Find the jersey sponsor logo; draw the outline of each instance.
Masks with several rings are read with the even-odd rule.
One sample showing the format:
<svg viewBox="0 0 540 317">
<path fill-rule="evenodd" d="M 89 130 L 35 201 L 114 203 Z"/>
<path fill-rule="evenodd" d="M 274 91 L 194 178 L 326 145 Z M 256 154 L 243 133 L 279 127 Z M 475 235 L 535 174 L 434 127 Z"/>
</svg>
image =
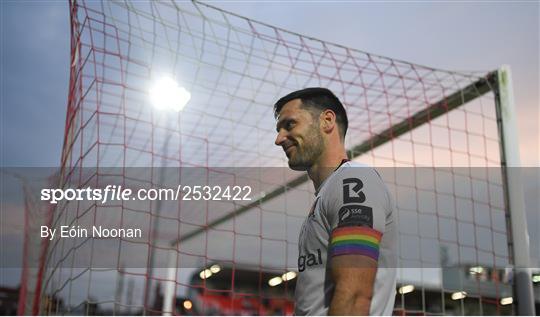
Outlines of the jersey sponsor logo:
<svg viewBox="0 0 540 317">
<path fill-rule="evenodd" d="M 373 226 L 373 211 L 371 207 L 360 205 L 346 205 L 340 209 L 338 214 L 339 218 L 338 223 L 338 227 L 359 226 L 366 226 L 372 228 Z"/>
<path fill-rule="evenodd" d="M 324 264 L 323 263 L 322 258 L 322 253 L 320 249 L 317 249 L 317 254 L 313 253 L 307 253 L 306 255 L 302 255 L 298 257 L 298 268 L 299 272 L 303 272 L 307 267 L 315 266 Z"/>
<path fill-rule="evenodd" d="M 361 180 L 357 178 L 347 178 L 343 180 L 343 200 L 344 204 L 355 203 L 363 203 L 366 199 L 366 195 L 360 190 L 363 188 L 363 184 Z"/>
</svg>

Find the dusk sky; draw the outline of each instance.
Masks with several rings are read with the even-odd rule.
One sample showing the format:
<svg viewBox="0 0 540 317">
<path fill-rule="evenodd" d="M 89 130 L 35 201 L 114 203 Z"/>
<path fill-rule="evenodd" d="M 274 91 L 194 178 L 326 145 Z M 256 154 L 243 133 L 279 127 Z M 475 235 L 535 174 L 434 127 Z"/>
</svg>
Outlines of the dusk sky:
<svg viewBox="0 0 540 317">
<path fill-rule="evenodd" d="M 539 74 L 540 70 L 539 55 L 539 18 L 540 10 L 538 2 L 396 2 L 245 2 L 232 2 L 210 2 L 215 6 L 269 24 L 312 37 L 364 51 L 440 69 L 489 72 L 507 63 L 512 69 L 519 129 L 519 143 L 522 166 L 540 167 L 539 148 Z M 68 1 L 1 1 L 1 144 L 0 161 L 2 167 L 59 166 L 63 138 L 69 80 L 70 42 Z M 533 255 L 537 262 L 540 249 L 538 231 L 540 227 L 538 184 L 539 175 L 537 167 L 532 174 L 524 175 L 525 195 Z"/>
<path fill-rule="evenodd" d="M 538 110 L 539 60 L 539 10 L 537 2 L 464 2 L 456 3 L 386 2 L 382 3 L 364 2 L 296 2 L 292 3 L 274 2 L 211 2 L 216 6 L 260 21 L 324 40 L 369 52 L 432 67 L 451 70 L 486 71 L 494 70 L 504 64 L 510 65 L 513 71 L 522 165 L 539 166 Z M 69 76 L 69 15 L 67 2 L 2 1 L 2 147 L 1 160 L 3 166 L 58 166 L 63 133 Z"/>
</svg>

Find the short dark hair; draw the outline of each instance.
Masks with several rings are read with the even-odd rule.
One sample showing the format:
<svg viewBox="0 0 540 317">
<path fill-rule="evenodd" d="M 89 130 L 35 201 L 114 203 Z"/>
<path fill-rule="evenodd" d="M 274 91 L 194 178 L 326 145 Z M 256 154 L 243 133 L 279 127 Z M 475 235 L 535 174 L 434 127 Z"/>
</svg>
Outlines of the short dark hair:
<svg viewBox="0 0 540 317">
<path fill-rule="evenodd" d="M 345 109 L 343 105 L 333 92 L 328 89 L 319 87 L 312 87 L 298 90 L 288 94 L 277 101 L 274 106 L 274 115 L 276 119 L 284 105 L 290 101 L 296 99 L 300 99 L 303 107 L 310 107 L 322 111 L 326 109 L 329 109 L 335 112 L 336 116 L 336 120 L 341 131 L 340 135 L 344 140 L 348 127 L 348 118 Z"/>
</svg>

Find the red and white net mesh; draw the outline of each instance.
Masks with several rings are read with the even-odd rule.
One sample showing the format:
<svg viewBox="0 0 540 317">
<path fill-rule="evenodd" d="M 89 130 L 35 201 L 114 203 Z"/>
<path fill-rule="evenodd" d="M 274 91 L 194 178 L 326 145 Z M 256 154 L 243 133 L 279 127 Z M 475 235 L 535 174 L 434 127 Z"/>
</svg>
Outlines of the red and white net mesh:
<svg viewBox="0 0 540 317">
<path fill-rule="evenodd" d="M 213 313 L 230 314 L 291 314 L 294 279 L 269 288 L 268 278 L 296 269 L 298 231 L 314 197 L 311 183 L 290 184 L 300 174 L 290 174 L 282 149 L 274 145 L 275 127 L 272 105 L 278 98 L 296 89 L 319 86 L 331 89 L 344 102 L 350 122 L 345 144 L 355 159 L 379 168 L 398 205 L 399 231 L 399 274 L 395 313 L 448 314 L 491 314 L 511 312 L 511 306 L 501 306 L 500 298 L 512 296 L 505 269 L 510 263 L 495 102 L 488 75 L 445 71 L 383 57 L 279 29 L 196 2 L 144 2 L 76 1 L 71 4 L 72 50 L 71 75 L 60 183 L 61 188 L 97 187 L 112 184 L 152 188 L 185 182 L 179 168 L 196 168 L 207 183 L 220 182 L 234 184 L 244 177 L 253 185 L 255 198 L 278 191 L 275 196 L 252 205 L 246 202 L 150 202 L 144 203 L 116 202 L 103 205 L 92 201 L 60 202 L 52 213 L 53 226 L 141 224 L 148 233 L 143 240 L 115 239 L 113 257 L 100 252 L 101 239 L 54 240 L 47 247 L 43 268 L 40 310 L 42 314 L 106 313 L 111 314 Z M 164 74 L 171 77 L 192 93 L 191 99 L 182 112 L 165 112 L 152 107 L 148 88 Z M 201 279 L 198 272 L 217 264 L 222 269 L 211 277 Z M 173 297 L 172 311 L 163 311 L 167 295 Z M 133 264 L 128 256 L 145 258 L 145 266 Z M 215 221 L 236 210 L 240 212 L 214 225 Z M 107 266 L 97 264 L 105 256 L 109 257 Z M 462 299 L 455 292 L 466 292 Z"/>
</svg>

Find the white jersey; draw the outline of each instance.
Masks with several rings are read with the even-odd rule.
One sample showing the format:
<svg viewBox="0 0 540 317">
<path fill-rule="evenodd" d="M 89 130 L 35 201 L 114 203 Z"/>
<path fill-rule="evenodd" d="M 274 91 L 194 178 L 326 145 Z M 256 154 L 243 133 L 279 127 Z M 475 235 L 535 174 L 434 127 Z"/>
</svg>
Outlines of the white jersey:
<svg viewBox="0 0 540 317">
<path fill-rule="evenodd" d="M 344 163 L 326 179 L 320 187 L 311 211 L 302 226 L 299 238 L 298 278 L 295 294 L 295 315 L 327 315 L 334 289 L 329 267 L 330 257 L 349 254 L 358 254 L 368 256 L 378 261 L 378 267 L 373 287 L 373 294 L 369 311 L 369 315 L 392 315 L 396 291 L 396 276 L 397 256 L 396 252 L 397 226 L 395 219 L 395 206 L 388 189 L 378 174 L 373 168 L 351 161 Z"/>
</svg>

